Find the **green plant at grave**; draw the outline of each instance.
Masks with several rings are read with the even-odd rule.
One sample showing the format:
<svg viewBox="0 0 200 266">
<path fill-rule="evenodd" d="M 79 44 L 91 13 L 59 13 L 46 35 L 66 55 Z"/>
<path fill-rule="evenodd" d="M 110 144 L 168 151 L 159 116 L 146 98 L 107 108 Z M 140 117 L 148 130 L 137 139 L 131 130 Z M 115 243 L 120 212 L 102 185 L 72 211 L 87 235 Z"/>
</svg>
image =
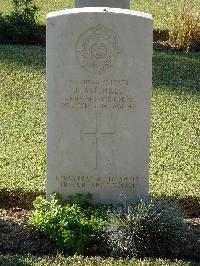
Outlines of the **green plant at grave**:
<svg viewBox="0 0 200 266">
<path fill-rule="evenodd" d="M 52 193 L 50 202 L 46 200 L 39 196 L 33 203 L 35 209 L 30 215 L 29 219 L 28 224 L 44 233 L 48 236 L 53 240 L 57 242 L 60 247 L 70 252 L 75 252 L 81 254 L 91 245 L 95 242 L 100 241 L 105 223 L 105 218 L 107 210 L 107 207 L 103 206 L 89 207 L 89 201 L 91 198 L 91 194 L 83 195 L 79 194 L 70 197 L 69 202 L 62 204 L 59 203 L 61 196 L 56 193 Z"/>
<path fill-rule="evenodd" d="M 69 195 L 68 198 L 68 203 L 71 205 L 76 204 L 74 205 L 79 205 L 82 209 L 86 209 L 89 208 L 91 199 L 92 199 L 92 195 L 90 193 L 84 194 L 80 194 L 78 193 L 74 195 Z"/>
<path fill-rule="evenodd" d="M 36 12 L 38 9 L 38 8 L 33 2 L 33 0 L 12 0 L 13 4 L 14 10 L 11 14 L 13 14 L 13 19 L 17 21 L 17 20 L 22 21 L 25 23 L 36 24 Z"/>
<path fill-rule="evenodd" d="M 176 243 L 180 243 L 183 233 L 185 233 L 186 226 L 183 221 L 183 216 L 172 203 L 166 201 L 154 202 L 146 202 L 141 201 L 138 205 L 134 206 L 128 203 L 125 208 L 111 212 L 107 230 L 108 242 L 114 256 L 125 257 L 146 257 L 150 256 L 155 257 L 160 257 L 171 254 L 173 247 L 176 247 Z"/>
<path fill-rule="evenodd" d="M 33 0 L 12 0 L 13 9 L 11 13 L 9 15 L 3 16 L 0 12 L 0 22 L 1 42 L 11 42 L 15 44 L 21 43 L 26 44 L 33 43 L 35 37 L 37 32 L 36 13 L 38 11 L 38 7 L 33 3 Z"/>
<path fill-rule="evenodd" d="M 186 0 L 182 0 L 178 9 L 178 10 L 174 9 L 173 6 L 166 13 L 165 20 L 167 21 L 167 25 L 169 30 L 169 44 L 174 47 L 182 50 L 191 51 L 198 51 L 200 48 L 200 13 L 196 11 L 195 10 L 191 4 Z"/>
</svg>

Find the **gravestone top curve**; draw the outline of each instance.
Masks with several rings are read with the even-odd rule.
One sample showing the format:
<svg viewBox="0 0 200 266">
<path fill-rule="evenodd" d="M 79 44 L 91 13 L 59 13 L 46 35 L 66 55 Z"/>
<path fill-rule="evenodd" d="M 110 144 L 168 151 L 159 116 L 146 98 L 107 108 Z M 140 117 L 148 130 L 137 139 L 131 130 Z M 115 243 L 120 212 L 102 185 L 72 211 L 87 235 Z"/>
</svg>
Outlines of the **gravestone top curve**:
<svg viewBox="0 0 200 266">
<path fill-rule="evenodd" d="M 125 9 L 123 10 L 119 8 L 113 8 L 105 7 L 107 8 L 99 7 L 83 7 L 85 8 L 80 8 L 66 9 L 52 12 L 48 13 L 47 18 L 48 19 L 65 15 L 79 14 L 90 13 L 105 13 L 114 14 L 129 15 L 143 18 L 152 20 L 152 15 L 150 14 L 138 11 L 130 10 Z"/>
</svg>

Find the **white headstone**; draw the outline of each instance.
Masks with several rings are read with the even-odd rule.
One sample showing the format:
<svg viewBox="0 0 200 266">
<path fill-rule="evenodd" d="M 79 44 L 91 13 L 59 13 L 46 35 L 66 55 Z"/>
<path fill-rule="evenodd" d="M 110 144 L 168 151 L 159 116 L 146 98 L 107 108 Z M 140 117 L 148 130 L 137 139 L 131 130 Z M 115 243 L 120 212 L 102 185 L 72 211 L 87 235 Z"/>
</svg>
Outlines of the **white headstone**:
<svg viewBox="0 0 200 266">
<path fill-rule="evenodd" d="M 80 8 L 49 13 L 47 20 L 47 195 L 55 191 L 61 193 L 64 197 L 77 193 L 92 193 L 95 202 L 116 203 L 125 197 L 132 202 L 148 195 L 149 152 L 150 132 L 150 106 L 152 75 L 152 17 L 147 14 L 127 10 L 104 8 Z"/>
<path fill-rule="evenodd" d="M 130 9 L 130 0 L 75 0 L 75 6 L 76 8 L 89 7 L 108 7 L 115 8 Z"/>
</svg>

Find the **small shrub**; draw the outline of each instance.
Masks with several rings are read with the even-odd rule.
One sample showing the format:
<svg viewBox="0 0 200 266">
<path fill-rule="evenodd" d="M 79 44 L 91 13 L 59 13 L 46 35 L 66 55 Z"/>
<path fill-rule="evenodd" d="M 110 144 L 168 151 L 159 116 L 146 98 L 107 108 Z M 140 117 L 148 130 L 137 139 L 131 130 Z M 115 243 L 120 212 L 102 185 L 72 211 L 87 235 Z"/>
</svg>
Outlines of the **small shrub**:
<svg viewBox="0 0 200 266">
<path fill-rule="evenodd" d="M 166 18 L 167 24 L 169 28 L 169 44 L 174 47 L 182 50 L 191 51 L 199 51 L 200 49 L 200 13 L 195 12 L 191 6 L 184 1 L 182 8 L 179 11 L 175 10 L 171 10 L 171 11 Z"/>
<path fill-rule="evenodd" d="M 100 240 L 103 230 L 105 222 L 104 217 L 106 213 L 106 207 L 102 206 L 98 206 L 93 208 L 89 207 L 89 200 L 92 196 L 89 194 L 84 196 L 79 194 L 75 196 L 70 197 L 69 202 L 64 204 L 59 204 L 60 196 L 55 193 L 51 195 L 51 202 L 39 197 L 33 202 L 35 209 L 30 215 L 29 219 L 28 224 L 42 232 L 43 232 L 53 240 L 57 242 L 61 248 L 70 252 L 75 252 L 81 254 L 94 242 Z"/>
<path fill-rule="evenodd" d="M 36 24 L 36 12 L 38 9 L 38 8 L 33 2 L 33 0 L 12 0 L 13 4 L 14 10 L 11 14 L 11 16 L 14 22 L 19 20 L 21 22 L 32 24 Z"/>
<path fill-rule="evenodd" d="M 38 9 L 36 5 L 33 2 L 33 0 L 12 0 L 13 8 L 13 10 L 10 15 L 2 16 L 4 15 L 0 14 L 0 31 L 1 35 L 0 40 L 3 43 L 10 43 L 10 42 L 14 44 L 28 44 L 35 43 L 35 38 L 37 34 L 38 29 L 36 21 L 36 13 Z"/>
<path fill-rule="evenodd" d="M 68 203 L 71 205 L 76 204 L 74 205 L 79 205 L 82 209 L 86 209 L 90 206 L 90 202 L 92 198 L 92 195 L 90 193 L 84 194 L 79 194 L 79 193 L 75 195 L 70 195 L 68 198 Z"/>
<path fill-rule="evenodd" d="M 147 257 L 145 256 L 161 257 L 167 255 L 169 256 L 171 249 L 176 246 L 177 242 L 179 242 L 185 230 L 185 225 L 183 222 L 183 217 L 177 210 L 173 204 L 165 201 L 154 203 L 153 202 L 145 203 L 141 201 L 137 206 L 128 205 L 124 210 L 115 210 L 111 215 L 107 230 L 108 240 L 112 255 L 123 257 Z"/>
</svg>

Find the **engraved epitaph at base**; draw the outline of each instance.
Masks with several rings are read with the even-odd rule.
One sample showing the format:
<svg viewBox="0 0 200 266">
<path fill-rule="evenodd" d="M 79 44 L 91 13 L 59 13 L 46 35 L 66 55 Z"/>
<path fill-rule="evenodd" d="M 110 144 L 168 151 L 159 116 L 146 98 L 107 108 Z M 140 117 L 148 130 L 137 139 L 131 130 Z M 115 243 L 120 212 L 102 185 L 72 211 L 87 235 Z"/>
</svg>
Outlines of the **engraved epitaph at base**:
<svg viewBox="0 0 200 266">
<path fill-rule="evenodd" d="M 76 8 L 89 7 L 108 7 L 115 8 L 130 9 L 130 0 L 75 0 L 75 6 Z"/>
<path fill-rule="evenodd" d="M 150 106 L 152 77 L 151 73 L 152 59 L 152 19 L 150 15 L 138 12 L 122 9 L 113 9 L 109 8 L 109 12 L 104 12 L 103 8 L 77 8 L 54 12 L 49 14 L 47 20 L 47 199 L 52 192 L 58 192 L 65 198 L 72 194 L 89 192 L 93 195 L 94 203 L 118 203 L 125 199 L 132 202 L 148 196 L 148 188 L 150 137 Z"/>
</svg>

